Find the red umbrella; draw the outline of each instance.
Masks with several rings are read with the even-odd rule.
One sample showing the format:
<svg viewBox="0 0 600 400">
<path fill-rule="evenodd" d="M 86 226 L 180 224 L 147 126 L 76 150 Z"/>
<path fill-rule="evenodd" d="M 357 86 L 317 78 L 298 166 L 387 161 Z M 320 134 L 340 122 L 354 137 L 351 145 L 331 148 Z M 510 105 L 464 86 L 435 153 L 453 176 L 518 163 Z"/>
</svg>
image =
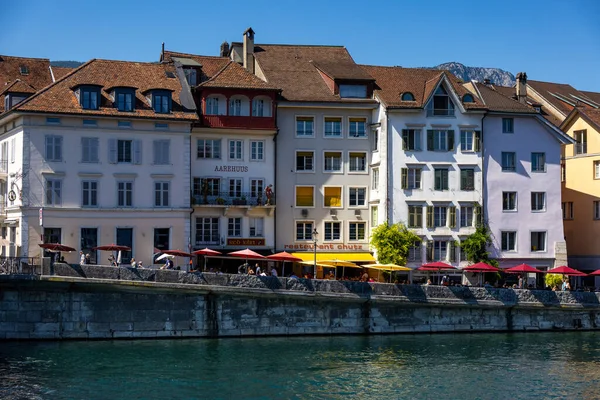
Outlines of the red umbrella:
<svg viewBox="0 0 600 400">
<path fill-rule="evenodd" d="M 193 257 L 193 254 L 182 251 L 177 249 L 178 250 L 163 250 L 162 253 L 172 255 L 178 257 Z"/>
<path fill-rule="evenodd" d="M 93 250 L 108 251 L 129 251 L 132 249 L 131 248 L 127 246 L 114 244 L 109 244 L 111 245 L 98 246 L 93 248 Z"/>
<path fill-rule="evenodd" d="M 238 251 L 235 251 L 228 254 L 230 256 L 240 257 L 248 259 L 249 258 L 255 258 L 257 259 L 262 258 L 266 258 L 260 254 L 253 251 L 248 248 L 247 249 Z"/>
<path fill-rule="evenodd" d="M 51 251 L 60 252 L 65 252 L 76 251 L 76 249 L 69 246 L 64 245 L 57 243 L 42 243 L 44 244 L 39 244 L 40 247 Z"/>
<path fill-rule="evenodd" d="M 286 261 L 295 262 L 299 262 L 303 261 L 302 259 L 284 251 L 279 253 L 278 253 L 267 256 L 266 258 L 273 260 L 280 261 L 282 262 L 282 270 L 281 275 L 284 276 L 285 263 Z"/>
<path fill-rule="evenodd" d="M 214 255 L 212 256 L 217 255 L 223 254 L 221 252 L 213 250 L 206 248 L 199 250 L 193 252 L 192 254 L 197 255 L 203 255 L 204 257 L 204 271 L 206 271 L 207 257 L 205 256 Z"/>
<path fill-rule="evenodd" d="M 521 265 L 504 270 L 504 272 L 509 273 L 545 273 L 545 272 L 530 266 L 526 264 L 519 264 Z"/>
<path fill-rule="evenodd" d="M 482 262 L 480 262 L 466 267 L 462 269 L 462 271 L 467 272 L 498 272 L 499 268 L 493 266 Z"/>
<path fill-rule="evenodd" d="M 547 273 L 554 274 L 570 275 L 579 276 L 586 276 L 587 274 L 569 267 L 567 266 L 560 266 L 558 267 L 557 267 L 547 271 Z"/>
<path fill-rule="evenodd" d="M 417 268 L 417 270 L 422 271 L 438 271 L 444 269 L 454 269 L 456 268 L 448 264 L 441 262 L 437 261 L 439 262 L 432 262 L 424 264 L 421 266 Z"/>
<path fill-rule="evenodd" d="M 596 270 L 589 274 L 591 276 L 596 276 L 600 275 L 600 269 L 599 269 L 597 270 Z"/>
</svg>

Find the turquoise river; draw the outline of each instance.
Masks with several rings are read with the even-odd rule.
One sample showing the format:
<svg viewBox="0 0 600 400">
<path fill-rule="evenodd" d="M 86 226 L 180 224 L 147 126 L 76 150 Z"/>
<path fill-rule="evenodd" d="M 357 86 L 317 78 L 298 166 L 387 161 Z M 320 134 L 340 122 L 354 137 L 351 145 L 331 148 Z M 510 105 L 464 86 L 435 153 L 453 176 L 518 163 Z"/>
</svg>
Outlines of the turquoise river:
<svg viewBox="0 0 600 400">
<path fill-rule="evenodd" d="M 461 334 L 317 337 L 275 337 L 219 339 L 61 342 L 0 342 L 0 399 L 320 399 L 600 399 L 600 333 L 590 332 L 565 333 Z"/>
</svg>

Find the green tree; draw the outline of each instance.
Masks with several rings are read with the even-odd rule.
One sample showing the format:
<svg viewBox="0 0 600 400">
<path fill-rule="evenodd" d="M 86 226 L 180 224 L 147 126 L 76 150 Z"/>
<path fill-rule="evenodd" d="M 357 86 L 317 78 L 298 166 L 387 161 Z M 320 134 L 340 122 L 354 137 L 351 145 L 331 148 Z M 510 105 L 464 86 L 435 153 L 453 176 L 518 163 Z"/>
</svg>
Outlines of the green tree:
<svg viewBox="0 0 600 400">
<path fill-rule="evenodd" d="M 376 249 L 379 263 L 391 263 L 399 265 L 405 265 L 408 257 L 409 249 L 415 244 L 423 240 L 411 231 L 403 224 L 399 223 L 390 226 L 387 222 L 378 226 L 373 230 L 371 238 L 371 245 Z"/>
<path fill-rule="evenodd" d="M 556 286 L 560 290 L 562 285 L 563 280 L 563 276 L 559 274 L 546 274 L 545 279 L 544 277 L 546 286 L 552 288 Z"/>
<path fill-rule="evenodd" d="M 488 228 L 485 224 L 480 224 L 474 233 L 470 235 L 459 244 L 462 250 L 466 255 L 467 260 L 473 263 L 483 262 L 493 266 L 498 266 L 498 261 L 494 259 L 490 259 L 490 255 L 487 249 L 492 243 L 491 236 Z"/>
</svg>

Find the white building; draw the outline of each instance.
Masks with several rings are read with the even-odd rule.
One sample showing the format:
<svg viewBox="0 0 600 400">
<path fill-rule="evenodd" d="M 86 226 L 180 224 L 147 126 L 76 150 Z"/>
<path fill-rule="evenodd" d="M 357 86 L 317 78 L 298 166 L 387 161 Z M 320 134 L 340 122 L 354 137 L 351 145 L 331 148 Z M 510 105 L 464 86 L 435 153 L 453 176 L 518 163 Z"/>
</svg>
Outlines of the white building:
<svg viewBox="0 0 600 400">
<path fill-rule="evenodd" d="M 100 60 L 92 60 L 16 106 L 0 115 L 0 144 L 3 159 L 8 159 L 7 184 L 0 187 L 8 199 L 6 218 L 1 223 L 2 230 L 10 230 L 10 241 L 16 246 L 10 255 L 32 257 L 40 255 L 39 243 L 59 242 L 90 254 L 93 261 L 105 262 L 108 255 L 91 251 L 94 246 L 114 243 L 130 246 L 133 252 L 122 255 L 124 264 L 132 256 L 148 265 L 157 249 L 176 248 L 187 249 L 191 239 L 189 219 L 190 207 L 190 164 L 189 155 L 191 123 L 198 119 L 181 71 L 167 65 Z M 76 252 L 64 255 L 67 262 L 77 263 L 80 256 Z"/>
</svg>

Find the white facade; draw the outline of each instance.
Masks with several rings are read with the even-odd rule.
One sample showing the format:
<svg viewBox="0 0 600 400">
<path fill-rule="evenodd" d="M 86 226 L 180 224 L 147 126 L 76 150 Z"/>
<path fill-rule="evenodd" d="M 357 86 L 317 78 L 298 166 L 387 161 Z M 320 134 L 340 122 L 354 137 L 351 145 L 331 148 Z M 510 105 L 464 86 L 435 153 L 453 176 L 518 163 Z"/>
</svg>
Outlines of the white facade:
<svg viewBox="0 0 600 400">
<path fill-rule="evenodd" d="M 93 253 L 91 247 L 113 243 L 126 244 L 132 247 L 132 254 L 123 254 L 124 262 L 132 256 L 148 265 L 152 263 L 158 239 L 162 248 L 187 248 L 190 241 L 189 209 L 189 170 L 190 123 L 154 120 L 134 120 L 94 117 L 86 118 L 55 115 L 47 116 L 27 115 L 17 118 L 15 128 L 7 131 L 0 140 L 0 146 L 8 142 L 8 182 L 3 195 L 7 197 L 6 218 L 2 226 L 9 229 L 8 240 L 17 247 L 9 255 L 35 257 L 41 254 L 40 244 L 43 235 L 46 242 L 58 242 L 91 253 L 92 261 L 103 261 L 109 254 Z M 80 260 L 77 252 L 63 254 L 67 262 L 75 263 Z M 11 191 L 17 195 L 15 201 L 10 202 Z M 13 240 L 10 229 L 17 235 Z"/>
</svg>

